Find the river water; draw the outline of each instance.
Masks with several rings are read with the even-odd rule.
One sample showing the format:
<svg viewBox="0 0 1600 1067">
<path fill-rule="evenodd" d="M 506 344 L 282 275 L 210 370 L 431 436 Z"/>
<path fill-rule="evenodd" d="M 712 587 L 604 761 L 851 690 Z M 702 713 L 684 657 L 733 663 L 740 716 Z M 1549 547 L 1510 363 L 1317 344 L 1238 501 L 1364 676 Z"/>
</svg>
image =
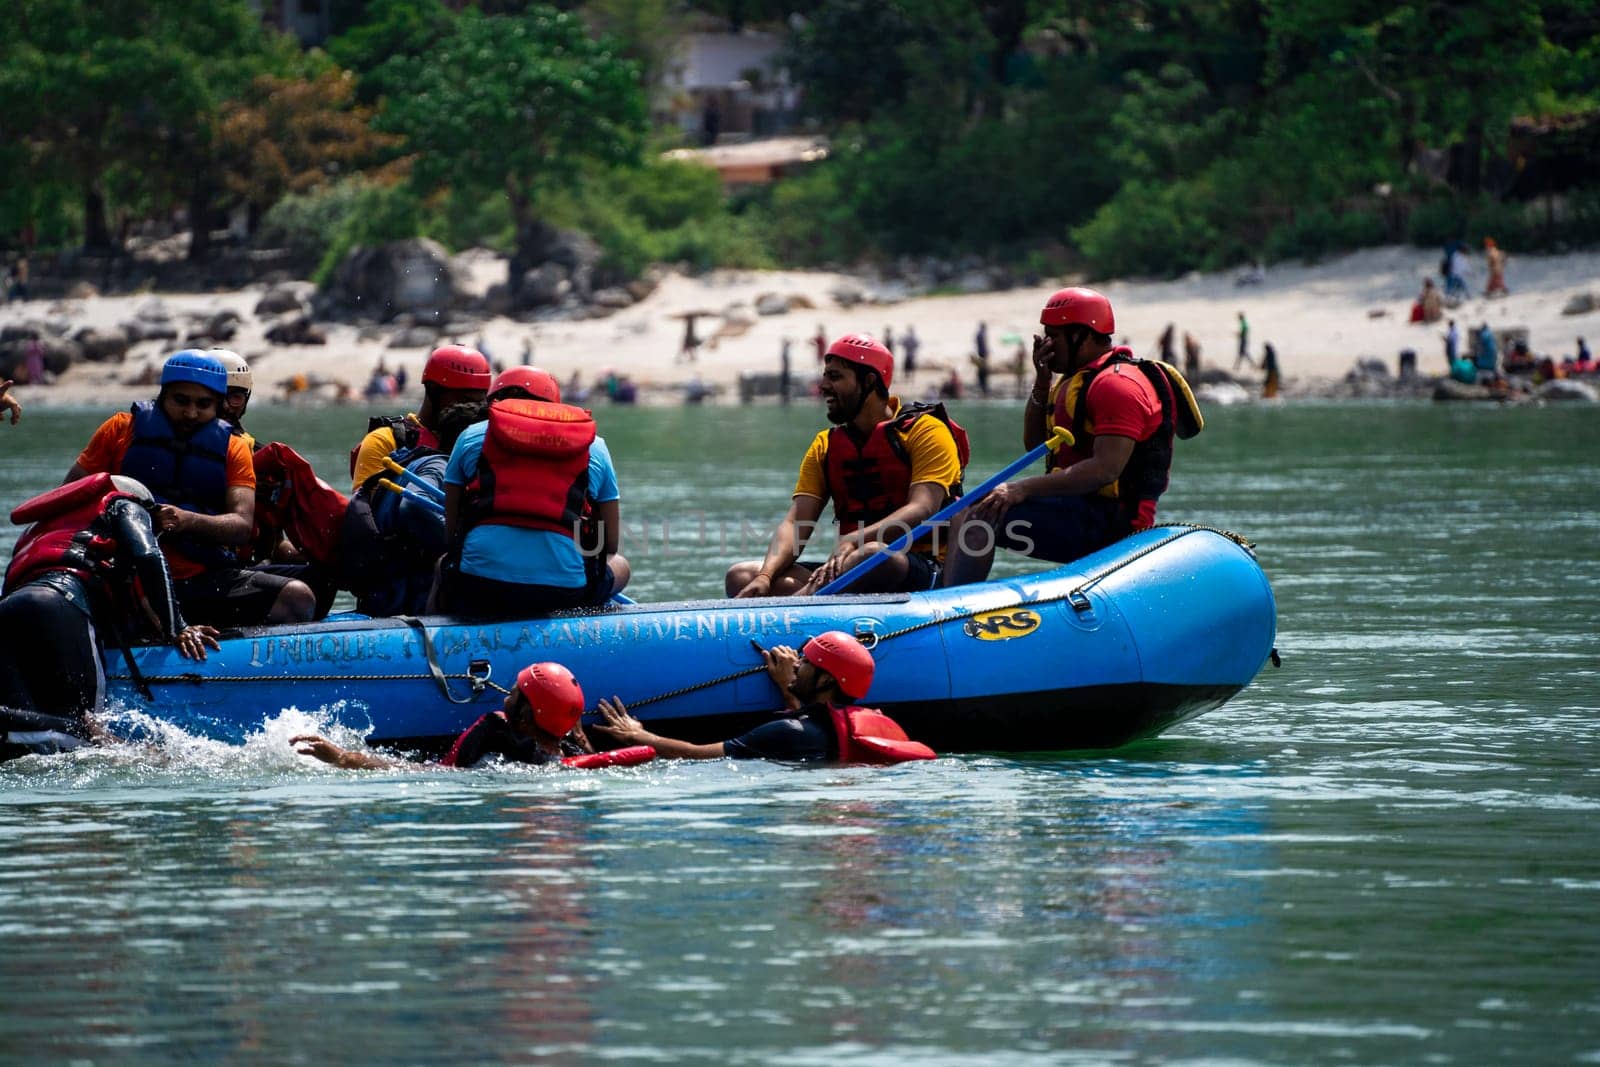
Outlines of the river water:
<svg viewBox="0 0 1600 1067">
<path fill-rule="evenodd" d="M 322 722 L 323 710 L 265 713 L 261 733 L 237 748 L 153 728 L 154 746 L 0 765 L 1 1059 L 88 1063 L 506 1061 L 783 1064 L 1330 1063 L 1600 1063 L 1600 648 L 1600 414 L 1591 408 L 1302 405 L 1212 411 L 1207 433 L 1182 447 L 1165 517 L 1229 527 L 1253 538 L 1279 598 L 1282 662 L 1222 709 L 1120 752 L 1009 758 L 967 756 L 885 770 L 714 763 L 599 772 L 353 773 L 292 756 L 285 738 Z M 715 595 L 723 565 L 781 514 L 817 410 L 599 411 L 622 481 L 640 598 Z M 0 431 L 0 499 L 12 502 L 58 481 L 99 415 L 37 411 Z M 362 425 L 354 412 L 267 410 L 251 418 L 258 436 L 286 438 L 335 475 Z M 965 405 L 979 478 L 1015 454 L 1017 407 Z"/>
</svg>

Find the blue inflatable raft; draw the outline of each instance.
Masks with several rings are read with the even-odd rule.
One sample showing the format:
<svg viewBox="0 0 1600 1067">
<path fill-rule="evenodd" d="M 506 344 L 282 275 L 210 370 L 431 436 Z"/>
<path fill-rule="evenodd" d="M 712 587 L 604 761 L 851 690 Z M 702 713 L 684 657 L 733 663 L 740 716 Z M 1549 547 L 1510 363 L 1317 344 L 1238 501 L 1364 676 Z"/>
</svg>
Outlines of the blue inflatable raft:
<svg viewBox="0 0 1600 1067">
<path fill-rule="evenodd" d="M 133 669 L 113 650 L 106 661 L 111 698 L 196 733 L 236 743 L 284 708 L 326 709 L 374 743 L 430 752 L 501 701 L 501 689 L 530 661 L 557 660 L 572 669 L 591 701 L 616 693 L 640 719 L 666 734 L 698 741 L 724 739 L 770 716 L 781 704 L 753 646 L 793 645 L 830 628 L 854 633 L 875 648 L 877 674 L 868 699 L 937 751 L 1046 751 L 1112 747 L 1153 735 L 1223 703 L 1251 682 L 1272 653 L 1276 610 L 1269 582 L 1247 546 L 1214 530 L 1175 526 L 1145 531 L 1076 563 L 1044 572 L 929 593 L 638 604 L 492 624 L 441 618 L 331 618 L 319 623 L 231 632 L 203 664 L 183 659 L 170 646 L 133 649 Z"/>
</svg>

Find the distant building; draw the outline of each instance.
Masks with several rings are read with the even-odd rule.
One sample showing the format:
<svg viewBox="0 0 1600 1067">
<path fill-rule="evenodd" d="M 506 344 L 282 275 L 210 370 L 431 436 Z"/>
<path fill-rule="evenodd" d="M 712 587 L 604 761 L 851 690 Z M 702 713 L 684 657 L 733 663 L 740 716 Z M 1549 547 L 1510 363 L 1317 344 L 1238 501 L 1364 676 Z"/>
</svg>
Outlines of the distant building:
<svg viewBox="0 0 1600 1067">
<path fill-rule="evenodd" d="M 663 76 L 664 113 L 658 108 L 657 120 L 676 125 L 693 141 L 708 146 L 723 141 L 737 141 L 782 133 L 794 124 L 799 101 L 799 90 L 790 83 L 787 72 L 776 65 L 783 39 L 776 34 L 749 30 L 736 33 L 685 33 Z"/>
</svg>

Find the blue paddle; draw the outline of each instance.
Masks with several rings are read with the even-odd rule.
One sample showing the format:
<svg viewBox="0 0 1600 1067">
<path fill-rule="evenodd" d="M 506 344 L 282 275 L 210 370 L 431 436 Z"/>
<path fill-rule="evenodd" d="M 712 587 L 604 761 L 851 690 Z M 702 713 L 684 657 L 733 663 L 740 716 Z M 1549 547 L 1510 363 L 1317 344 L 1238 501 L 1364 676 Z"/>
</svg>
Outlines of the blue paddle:
<svg viewBox="0 0 1600 1067">
<path fill-rule="evenodd" d="M 816 595 L 827 595 L 840 592 L 882 563 L 889 555 L 902 552 L 919 537 L 937 525 L 979 501 L 999 485 L 1049 452 L 1073 443 L 1073 435 L 1066 427 L 1057 427 L 1048 439 L 995 474 L 970 492 L 954 501 L 890 544 L 886 550 L 874 553 L 842 575 L 837 577 L 818 590 Z"/>
</svg>

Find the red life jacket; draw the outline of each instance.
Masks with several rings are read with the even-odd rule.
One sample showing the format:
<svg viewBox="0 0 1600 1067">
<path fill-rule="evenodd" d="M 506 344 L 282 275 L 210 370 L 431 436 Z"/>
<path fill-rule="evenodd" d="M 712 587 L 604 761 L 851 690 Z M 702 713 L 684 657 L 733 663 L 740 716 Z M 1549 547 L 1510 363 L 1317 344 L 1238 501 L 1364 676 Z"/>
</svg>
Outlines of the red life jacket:
<svg viewBox="0 0 1600 1067">
<path fill-rule="evenodd" d="M 588 491 L 590 447 L 596 436 L 595 422 L 588 411 L 569 405 L 519 398 L 498 400 L 490 404 L 487 427 L 476 477 L 467 487 L 465 514 L 467 528 L 483 523 L 547 530 L 576 538 Z"/>
<path fill-rule="evenodd" d="M 848 426 L 831 427 L 823 467 L 826 484 L 840 532 L 847 534 L 879 521 L 907 503 L 911 483 L 912 463 L 902 438 L 919 418 L 927 414 L 941 420 L 949 429 L 957 447 L 960 466 L 964 470 L 971 454 L 967 434 L 949 415 L 942 404 L 919 404 L 904 408 L 879 424 L 858 444 Z M 950 488 L 949 499 L 960 498 L 962 490 L 959 482 Z"/>
<path fill-rule="evenodd" d="M 87 581 L 96 580 L 95 566 L 109 558 L 115 546 L 107 539 L 96 537 L 89 533 L 91 527 L 114 500 L 137 498 L 117 490 L 109 473 L 98 473 L 74 481 L 24 502 L 11 512 L 12 523 L 33 523 L 19 538 L 5 576 L 5 589 L 9 592 L 50 571 L 68 571 Z"/>
<path fill-rule="evenodd" d="M 1153 520 L 1156 502 L 1168 485 L 1175 437 L 1188 440 L 1200 432 L 1204 424 L 1199 408 L 1179 370 L 1168 363 L 1136 358 L 1127 346 L 1117 346 L 1099 366 L 1080 370 L 1058 389 L 1051 413 L 1051 426 L 1069 426 L 1075 440 L 1070 456 L 1065 449 L 1052 454 L 1047 461 L 1047 470 L 1060 470 L 1072 465 L 1074 457 L 1093 455 L 1095 434 L 1088 429 L 1088 398 L 1091 385 L 1100 374 L 1125 364 L 1141 374 L 1154 393 L 1161 407 L 1160 423 L 1148 439 L 1135 442 L 1133 451 L 1118 479 L 1098 492 L 1114 498 L 1133 529 L 1147 528 Z"/>
<path fill-rule="evenodd" d="M 563 766 L 581 769 L 592 769 L 619 766 L 632 766 L 648 762 L 656 758 L 657 753 L 654 747 L 646 745 L 638 745 L 607 751 L 564 757 L 560 761 Z"/>
<path fill-rule="evenodd" d="M 900 726 L 879 710 L 856 706 L 830 706 L 829 710 L 838 740 L 840 762 L 852 763 L 888 764 L 937 758 L 935 752 L 924 744 L 910 740 Z"/>
</svg>

